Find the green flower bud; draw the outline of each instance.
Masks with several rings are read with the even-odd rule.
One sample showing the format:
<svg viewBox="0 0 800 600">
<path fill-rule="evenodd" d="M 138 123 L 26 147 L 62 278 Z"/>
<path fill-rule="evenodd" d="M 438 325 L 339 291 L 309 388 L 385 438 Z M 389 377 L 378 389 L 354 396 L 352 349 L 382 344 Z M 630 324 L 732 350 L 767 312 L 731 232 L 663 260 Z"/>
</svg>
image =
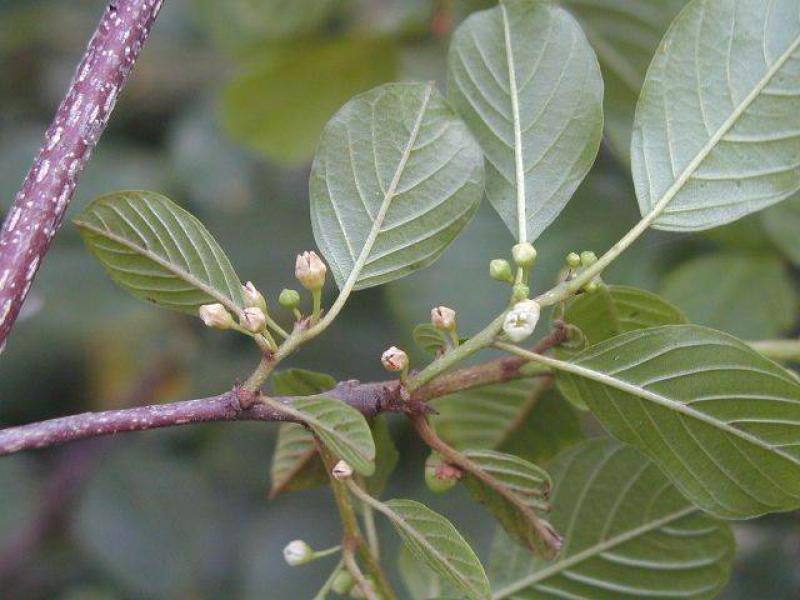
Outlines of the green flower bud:
<svg viewBox="0 0 800 600">
<path fill-rule="evenodd" d="M 495 259 L 490 262 L 489 272 L 492 278 L 496 280 L 512 283 L 514 278 L 511 267 L 508 261 L 503 259 Z"/>
<path fill-rule="evenodd" d="M 441 494 L 446 492 L 454 487 L 461 475 L 460 470 L 444 462 L 441 456 L 437 452 L 432 452 L 426 461 L 424 471 L 425 481 L 428 488 L 434 493 Z"/>
<path fill-rule="evenodd" d="M 527 285 L 523 284 L 515 284 L 513 287 L 512 297 L 513 301 L 517 302 L 522 300 L 527 299 L 530 293 L 530 289 Z"/>
<path fill-rule="evenodd" d="M 577 268 L 581 263 L 581 258 L 576 252 L 570 252 L 566 258 L 566 262 L 569 267 L 573 269 Z"/>
<path fill-rule="evenodd" d="M 354 580 L 352 576 L 348 571 L 343 569 L 337 573 L 332 584 L 331 590 L 335 593 L 342 596 L 348 594 L 354 586 Z"/>
<path fill-rule="evenodd" d="M 599 285 L 596 281 L 592 281 L 587 284 L 583 288 L 586 293 L 590 293 L 591 294 L 597 292 L 599 289 Z"/>
<path fill-rule="evenodd" d="M 537 256 L 537 252 L 531 243 L 525 242 L 514 245 L 512 249 L 512 254 L 515 264 L 520 267 L 532 267 Z"/>
<path fill-rule="evenodd" d="M 583 251 L 580 256 L 580 260 L 581 264 L 585 267 L 589 267 L 596 263 L 598 259 L 595 253 L 591 251 Z"/>
<path fill-rule="evenodd" d="M 288 309 L 292 309 L 296 308 L 299 304 L 300 300 L 300 294 L 296 290 L 292 289 L 283 289 L 280 294 L 278 300 L 279 304 L 283 307 Z"/>
</svg>

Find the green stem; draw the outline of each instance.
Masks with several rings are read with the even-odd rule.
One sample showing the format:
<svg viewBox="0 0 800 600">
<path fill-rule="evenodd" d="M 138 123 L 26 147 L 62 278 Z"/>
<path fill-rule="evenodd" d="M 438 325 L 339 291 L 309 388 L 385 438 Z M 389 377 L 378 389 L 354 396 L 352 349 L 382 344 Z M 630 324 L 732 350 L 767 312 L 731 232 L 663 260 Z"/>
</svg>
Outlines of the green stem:
<svg viewBox="0 0 800 600">
<path fill-rule="evenodd" d="M 341 545 L 337 545 L 327 549 L 314 552 L 314 559 L 323 558 L 339 552 L 343 549 Z"/>
<path fill-rule="evenodd" d="M 368 581 L 359 567 L 354 554 L 352 551 L 346 551 L 344 555 L 345 564 L 355 580 L 357 585 L 363 593 L 365 598 L 369 600 L 378 600 L 378 599 Z"/>
<path fill-rule="evenodd" d="M 267 326 L 270 328 L 283 338 L 285 339 L 289 337 L 289 333 L 288 333 L 281 327 L 276 323 L 268 313 L 265 313 Z"/>
<path fill-rule="evenodd" d="M 316 322 L 319 316 L 321 309 L 321 289 L 317 289 L 312 291 L 312 322 Z"/>
<path fill-rule="evenodd" d="M 364 525 L 369 546 L 372 553 L 377 560 L 380 560 L 380 547 L 374 515 L 374 512 L 369 505 L 362 503 L 362 508 Z"/>
<path fill-rule="evenodd" d="M 800 339 L 796 340 L 788 340 L 768 340 L 747 342 L 749 346 L 758 352 L 767 357 L 777 361 L 800 361 Z"/>
<path fill-rule="evenodd" d="M 313 600 L 326 600 L 329 592 L 330 592 L 338 574 L 344 565 L 345 559 L 342 557 L 323 585 L 314 597 Z"/>
<path fill-rule="evenodd" d="M 409 392 L 413 391 L 424 385 L 454 365 L 482 349 L 492 344 L 502 328 L 505 317 L 505 311 L 497 317 L 482 331 L 430 364 L 410 380 L 406 386 Z"/>
</svg>

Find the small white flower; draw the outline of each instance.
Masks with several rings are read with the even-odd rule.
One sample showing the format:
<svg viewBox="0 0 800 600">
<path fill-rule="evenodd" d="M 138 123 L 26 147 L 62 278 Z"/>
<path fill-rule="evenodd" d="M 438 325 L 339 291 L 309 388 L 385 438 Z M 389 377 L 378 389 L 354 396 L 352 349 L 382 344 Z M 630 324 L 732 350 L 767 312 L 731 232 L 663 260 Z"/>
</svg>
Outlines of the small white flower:
<svg viewBox="0 0 800 600">
<path fill-rule="evenodd" d="M 216 303 L 199 306 L 198 313 L 199 316 L 206 326 L 222 330 L 230 329 L 234 324 L 233 318 L 222 304 Z"/>
<path fill-rule="evenodd" d="M 257 333 L 263 330 L 266 324 L 266 317 L 263 311 L 257 307 L 249 307 L 244 309 L 242 316 L 240 320 L 240 325 L 252 333 Z"/>
<path fill-rule="evenodd" d="M 307 289 L 311 291 L 315 291 L 321 289 L 324 285 L 327 269 L 326 265 L 314 251 L 306 251 L 296 257 L 295 274 L 299 282 Z"/>
<path fill-rule="evenodd" d="M 540 315 L 540 305 L 536 302 L 532 300 L 525 300 L 515 304 L 512 309 L 506 316 L 504 322 L 503 329 L 507 336 L 514 342 L 519 342 L 529 337 L 534 331 Z"/>
<path fill-rule="evenodd" d="M 342 480 L 349 479 L 353 474 L 353 469 L 345 460 L 340 460 L 334 467 L 332 471 L 333 477 L 338 480 Z"/>
<path fill-rule="evenodd" d="M 283 555 L 286 562 L 289 566 L 298 566 L 310 562 L 314 556 L 314 551 L 304 540 L 295 540 L 287 544 L 283 550 Z"/>
<path fill-rule="evenodd" d="M 409 362 L 408 355 L 402 350 L 394 346 L 392 346 L 383 353 L 381 359 L 382 364 L 388 371 L 397 372 L 402 371 L 408 367 Z"/>
<path fill-rule="evenodd" d="M 431 323 L 438 329 L 446 331 L 454 331 L 456 328 L 456 311 L 446 306 L 439 306 L 432 309 L 431 314 Z"/>
</svg>

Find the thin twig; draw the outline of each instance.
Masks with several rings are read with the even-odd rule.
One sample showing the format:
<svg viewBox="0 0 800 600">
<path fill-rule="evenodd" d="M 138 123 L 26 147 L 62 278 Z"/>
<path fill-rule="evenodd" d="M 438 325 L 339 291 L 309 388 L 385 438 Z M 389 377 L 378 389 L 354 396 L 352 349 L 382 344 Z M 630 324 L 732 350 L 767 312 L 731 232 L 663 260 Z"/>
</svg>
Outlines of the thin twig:
<svg viewBox="0 0 800 600">
<path fill-rule="evenodd" d="M 118 96 L 148 36 L 163 0 L 117 0 L 109 3 L 77 69 L 66 95 L 45 135 L 44 143 L 14 201 L 0 232 L 0 349 L 4 345 L 25 299 L 35 275 L 61 223 L 82 171 L 105 128 Z"/>
</svg>

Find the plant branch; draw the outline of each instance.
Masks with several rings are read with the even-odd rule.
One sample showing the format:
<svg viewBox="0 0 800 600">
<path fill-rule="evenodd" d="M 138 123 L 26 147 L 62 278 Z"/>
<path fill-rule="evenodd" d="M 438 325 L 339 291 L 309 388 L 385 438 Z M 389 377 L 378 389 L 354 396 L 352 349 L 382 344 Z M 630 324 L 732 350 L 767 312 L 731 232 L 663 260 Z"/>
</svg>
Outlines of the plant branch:
<svg viewBox="0 0 800 600">
<path fill-rule="evenodd" d="M 445 462 L 455 466 L 489 486 L 519 511 L 536 531 L 542 542 L 544 553 L 544 558 L 551 559 L 557 555 L 562 545 L 562 538 L 547 522 L 541 519 L 525 501 L 515 494 L 509 488 L 463 454 L 450 446 L 442 440 L 430 425 L 426 415 L 419 414 L 410 416 L 415 429 L 422 440 L 433 450 L 440 454 Z"/>
<path fill-rule="evenodd" d="M 232 391 L 206 398 L 110 411 L 84 413 L 0 430 L 0 456 L 27 450 L 48 447 L 79 440 L 113 434 L 200 423 L 234 421 L 288 421 L 287 415 L 261 402 L 261 394 L 238 385 Z M 515 356 L 509 356 L 448 373 L 417 389 L 412 396 L 413 400 L 423 403 L 445 395 L 486 385 L 545 374 L 550 371 L 530 364 L 528 360 Z M 381 382 L 363 383 L 353 380 L 340 382 L 335 388 L 321 395 L 342 400 L 369 417 L 388 412 L 401 412 L 405 410 L 400 382 L 396 379 Z M 556 323 L 554 331 L 539 342 L 533 352 L 544 352 L 565 339 L 565 329 Z M 270 397 L 274 401 L 289 404 L 293 403 L 294 397 Z"/>
<path fill-rule="evenodd" d="M 45 135 L 44 143 L 33 163 L 0 231 L 0 348 L 4 345 L 22 306 L 37 271 L 60 225 L 77 185 L 79 177 L 108 121 L 116 100 L 148 36 L 163 0 L 118 0 L 109 3 L 77 69 L 66 95 Z"/>
</svg>

